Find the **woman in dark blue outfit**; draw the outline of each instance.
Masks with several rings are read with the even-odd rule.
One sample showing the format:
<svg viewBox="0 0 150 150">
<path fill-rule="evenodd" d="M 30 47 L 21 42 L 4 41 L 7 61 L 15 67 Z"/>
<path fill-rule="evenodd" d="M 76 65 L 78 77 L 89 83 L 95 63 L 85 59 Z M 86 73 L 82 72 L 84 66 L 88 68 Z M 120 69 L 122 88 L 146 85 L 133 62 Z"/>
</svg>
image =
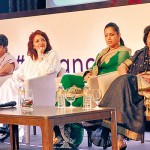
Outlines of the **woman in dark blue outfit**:
<svg viewBox="0 0 150 150">
<path fill-rule="evenodd" d="M 116 79 L 110 86 L 99 105 L 101 107 L 115 107 L 117 111 L 117 118 L 118 146 L 118 150 L 125 150 L 127 146 L 126 142 L 123 138 L 127 137 L 134 140 L 141 140 L 141 136 L 144 131 L 144 98 L 143 93 L 145 92 L 139 92 L 138 88 L 139 86 L 137 75 L 139 75 L 143 77 L 149 86 L 150 88 L 150 74 L 148 74 L 150 70 L 150 26 L 147 26 L 144 30 L 144 35 L 143 39 L 145 44 L 145 47 L 140 50 L 136 51 L 133 57 L 132 58 L 127 60 L 119 66 L 118 70 L 121 74 L 121 76 Z M 105 135 L 110 133 L 108 131 L 110 124 L 109 120 L 103 120 L 102 125 L 104 134 L 101 135 L 101 139 L 99 145 L 100 146 L 107 147 L 107 141 L 108 136 Z"/>
</svg>

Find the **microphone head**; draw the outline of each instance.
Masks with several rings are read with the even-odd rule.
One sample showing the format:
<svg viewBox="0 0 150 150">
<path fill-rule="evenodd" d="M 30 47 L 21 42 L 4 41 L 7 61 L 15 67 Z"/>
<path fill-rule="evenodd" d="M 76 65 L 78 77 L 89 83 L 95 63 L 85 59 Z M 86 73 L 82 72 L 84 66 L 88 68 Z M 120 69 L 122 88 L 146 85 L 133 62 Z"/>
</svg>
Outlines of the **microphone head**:
<svg viewBox="0 0 150 150">
<path fill-rule="evenodd" d="M 16 105 L 16 101 L 9 101 L 11 102 L 2 103 L 0 104 L 0 108 L 3 107 L 7 107 L 11 106 L 12 107 Z"/>
<path fill-rule="evenodd" d="M 16 101 L 11 101 L 13 107 L 14 106 L 17 104 Z"/>
</svg>

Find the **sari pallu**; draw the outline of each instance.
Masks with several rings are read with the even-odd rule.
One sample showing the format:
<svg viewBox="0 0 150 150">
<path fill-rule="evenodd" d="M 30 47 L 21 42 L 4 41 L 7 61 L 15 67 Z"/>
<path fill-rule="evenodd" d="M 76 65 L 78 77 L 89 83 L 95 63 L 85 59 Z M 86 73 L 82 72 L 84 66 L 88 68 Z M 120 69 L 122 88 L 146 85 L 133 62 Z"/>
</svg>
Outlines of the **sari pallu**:
<svg viewBox="0 0 150 150">
<path fill-rule="evenodd" d="M 106 92 L 100 104 L 98 105 L 101 107 L 115 107 L 117 112 L 117 120 L 118 124 L 117 128 L 118 134 L 121 134 L 131 139 L 135 140 L 139 140 L 141 139 L 141 135 L 144 131 L 145 127 L 144 126 L 144 105 L 143 96 L 140 96 L 138 93 L 137 82 L 137 77 L 134 75 L 129 74 L 118 77 L 113 83 L 112 83 L 108 90 L 110 92 Z M 105 119 L 102 124 L 103 126 L 108 127 L 109 127 L 109 121 L 105 121 Z M 115 90 L 114 88 L 115 86 Z"/>
<path fill-rule="evenodd" d="M 100 104 L 99 103 L 99 107 L 115 107 L 117 112 L 117 133 L 123 135 L 128 138 L 130 139 L 137 140 L 141 140 L 142 133 L 143 133 L 145 128 L 144 123 L 144 105 L 143 96 L 138 95 L 137 81 L 137 77 L 134 75 L 128 74 L 119 77 L 111 84 L 108 90 L 104 96 Z M 94 145 L 103 147 L 104 148 L 111 146 L 110 131 L 110 120 L 103 120 L 100 127 L 94 131 L 93 130 L 92 137 L 92 141 Z"/>
</svg>

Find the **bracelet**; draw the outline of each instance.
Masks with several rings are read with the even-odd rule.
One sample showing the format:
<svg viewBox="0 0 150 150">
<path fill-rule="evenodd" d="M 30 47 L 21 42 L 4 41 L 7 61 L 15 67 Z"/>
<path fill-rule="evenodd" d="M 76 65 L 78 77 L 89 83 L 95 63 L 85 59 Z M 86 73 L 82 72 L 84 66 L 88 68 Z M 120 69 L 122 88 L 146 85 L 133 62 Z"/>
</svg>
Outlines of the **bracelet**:
<svg viewBox="0 0 150 150">
<path fill-rule="evenodd" d="M 123 63 L 128 67 L 132 64 L 132 60 L 128 59 L 126 59 Z"/>
<path fill-rule="evenodd" d="M 123 63 L 128 69 L 128 65 L 127 64 L 123 62 Z"/>
</svg>

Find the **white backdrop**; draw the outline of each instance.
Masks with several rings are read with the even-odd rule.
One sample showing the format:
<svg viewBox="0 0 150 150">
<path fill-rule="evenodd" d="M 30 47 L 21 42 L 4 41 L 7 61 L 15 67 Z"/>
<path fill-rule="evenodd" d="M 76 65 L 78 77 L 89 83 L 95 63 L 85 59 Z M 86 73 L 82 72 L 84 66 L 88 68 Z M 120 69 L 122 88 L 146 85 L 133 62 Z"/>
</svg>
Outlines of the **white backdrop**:
<svg viewBox="0 0 150 150">
<path fill-rule="evenodd" d="M 8 36 L 9 40 L 9 50 L 17 59 L 19 55 L 21 59 L 24 54 L 26 57 L 28 38 L 32 31 L 39 29 L 47 33 L 50 39 L 51 44 L 53 48 L 58 52 L 61 59 L 68 60 L 68 63 L 62 62 L 62 66 L 66 68 L 70 73 L 75 72 L 81 71 L 81 67 L 79 62 L 73 64 L 73 59 L 80 59 L 83 65 L 83 70 L 86 70 L 86 63 L 89 58 L 95 58 L 98 52 L 99 52 L 106 47 L 104 36 L 104 28 L 107 23 L 112 22 L 117 23 L 120 28 L 122 37 L 127 47 L 131 48 L 133 50 L 132 54 L 136 50 L 142 48 L 144 45 L 143 40 L 143 29 L 148 25 L 150 25 L 150 14 L 149 12 L 150 4 L 142 4 L 138 5 L 131 5 L 119 7 L 115 7 L 100 9 L 63 13 L 44 15 L 11 19 L 0 20 L 0 32 Z M 92 61 L 88 62 L 88 67 L 92 66 Z"/>
</svg>

